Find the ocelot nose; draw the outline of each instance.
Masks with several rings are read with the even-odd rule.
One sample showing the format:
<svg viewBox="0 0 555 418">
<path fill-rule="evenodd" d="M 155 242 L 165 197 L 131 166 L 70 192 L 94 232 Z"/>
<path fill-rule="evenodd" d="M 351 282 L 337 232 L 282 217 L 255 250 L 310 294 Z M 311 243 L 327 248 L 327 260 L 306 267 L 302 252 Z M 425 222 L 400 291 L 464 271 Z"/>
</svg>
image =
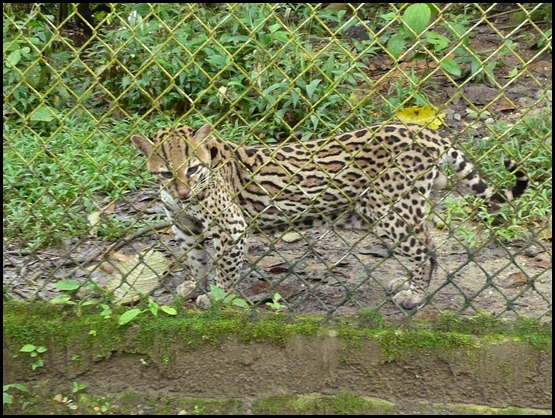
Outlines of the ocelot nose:
<svg viewBox="0 0 555 418">
<path fill-rule="evenodd" d="M 190 189 L 181 185 L 180 184 L 177 188 L 177 192 L 180 198 L 185 199 L 187 199 L 188 198 L 190 193 Z"/>
</svg>

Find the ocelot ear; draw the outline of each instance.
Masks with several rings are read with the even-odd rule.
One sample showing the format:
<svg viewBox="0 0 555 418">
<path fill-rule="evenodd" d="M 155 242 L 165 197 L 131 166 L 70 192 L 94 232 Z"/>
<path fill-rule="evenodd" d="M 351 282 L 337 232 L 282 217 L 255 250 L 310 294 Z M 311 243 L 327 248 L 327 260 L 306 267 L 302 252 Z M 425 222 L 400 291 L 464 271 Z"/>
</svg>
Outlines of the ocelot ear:
<svg viewBox="0 0 555 418">
<path fill-rule="evenodd" d="M 138 134 L 135 134 L 130 137 L 132 141 L 135 145 L 144 155 L 148 157 L 152 152 L 154 148 L 154 145 L 149 139 Z"/>
<path fill-rule="evenodd" d="M 200 142 L 204 142 L 206 137 L 207 138 L 210 134 L 212 129 L 210 124 L 205 124 L 200 128 L 196 130 L 194 135 L 196 139 L 200 141 Z"/>
<path fill-rule="evenodd" d="M 212 129 L 210 124 L 206 124 L 195 132 L 195 138 L 206 145 L 206 149 L 210 152 L 211 167 L 215 167 L 221 161 L 221 157 L 217 146 L 216 145 L 218 141 L 215 137 L 210 137 L 211 131 Z"/>
</svg>

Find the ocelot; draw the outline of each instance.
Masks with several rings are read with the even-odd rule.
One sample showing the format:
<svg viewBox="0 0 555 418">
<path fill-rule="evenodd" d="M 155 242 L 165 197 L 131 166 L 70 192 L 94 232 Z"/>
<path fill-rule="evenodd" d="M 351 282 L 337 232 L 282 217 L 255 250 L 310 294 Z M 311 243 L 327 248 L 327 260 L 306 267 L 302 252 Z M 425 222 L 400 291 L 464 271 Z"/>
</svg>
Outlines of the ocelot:
<svg viewBox="0 0 555 418">
<path fill-rule="evenodd" d="M 161 198 L 177 239 L 187 254 L 187 263 L 194 281 L 186 281 L 177 287 L 177 293 L 184 297 L 190 295 L 197 285 L 206 288 L 208 277 L 214 274 L 217 287 L 230 292 L 239 277 L 244 257 L 247 232 L 254 222 L 258 230 L 275 230 L 293 223 L 305 228 L 324 223 L 368 230 L 376 235 L 388 237 L 395 245 L 395 250 L 410 258 L 416 264 L 409 278 L 395 278 L 389 284 L 394 302 L 406 309 L 412 309 L 422 304 L 436 264 L 434 253 L 425 225 L 426 207 L 433 183 L 446 180 L 441 168 L 448 163 L 459 179 L 474 195 L 496 202 L 510 201 L 523 194 L 528 185 L 527 175 L 511 160 L 505 160 L 505 167 L 517 177 L 513 188 L 496 192 L 484 182 L 467 157 L 446 138 L 435 131 L 418 125 L 388 124 L 367 127 L 327 138 L 269 146 L 265 145 L 242 146 L 216 138 L 207 124 L 196 131 L 186 126 L 174 127 L 160 130 L 152 141 L 140 135 L 133 135 L 131 139 L 141 152 L 148 157 L 148 169 L 161 182 Z M 213 245 L 214 261 L 209 254 L 207 245 Z"/>
</svg>

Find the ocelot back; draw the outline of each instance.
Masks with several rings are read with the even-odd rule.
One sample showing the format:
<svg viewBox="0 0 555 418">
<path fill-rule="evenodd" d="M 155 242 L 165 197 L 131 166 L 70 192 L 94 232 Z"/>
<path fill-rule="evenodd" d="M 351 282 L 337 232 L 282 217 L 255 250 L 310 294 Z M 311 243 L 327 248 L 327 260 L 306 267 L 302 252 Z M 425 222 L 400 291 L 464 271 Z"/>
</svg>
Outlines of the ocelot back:
<svg viewBox="0 0 555 418">
<path fill-rule="evenodd" d="M 390 125 L 372 126 L 327 138 L 275 145 L 241 146 L 215 138 L 208 124 L 197 130 L 184 126 L 160 130 L 152 141 L 140 135 L 133 135 L 131 139 L 141 152 L 148 157 L 148 170 L 161 181 L 161 197 L 168 216 L 173 222 L 173 230 L 182 247 L 187 253 L 187 264 L 195 281 L 186 281 L 177 288 L 177 293 L 186 297 L 199 285 L 205 288 L 209 274 L 214 274 L 218 287 L 230 292 L 239 276 L 244 256 L 246 235 L 249 224 L 254 223 L 257 230 L 274 229 L 295 224 L 306 227 L 323 222 L 341 226 L 366 229 L 376 235 L 389 237 L 395 244 L 395 249 L 416 263 L 410 278 L 395 278 L 388 286 L 395 293 L 393 300 L 404 308 L 411 309 L 423 303 L 436 262 L 425 225 L 426 207 L 433 183 L 445 179 L 439 169 L 446 164 L 451 165 L 460 179 L 474 195 L 497 202 L 509 201 L 521 195 L 528 186 L 528 177 L 512 160 L 506 160 L 504 166 L 516 176 L 516 183 L 511 189 L 494 192 L 482 179 L 468 159 L 445 138 L 432 130 L 416 125 Z M 215 267 L 206 248 L 212 237 Z"/>
</svg>

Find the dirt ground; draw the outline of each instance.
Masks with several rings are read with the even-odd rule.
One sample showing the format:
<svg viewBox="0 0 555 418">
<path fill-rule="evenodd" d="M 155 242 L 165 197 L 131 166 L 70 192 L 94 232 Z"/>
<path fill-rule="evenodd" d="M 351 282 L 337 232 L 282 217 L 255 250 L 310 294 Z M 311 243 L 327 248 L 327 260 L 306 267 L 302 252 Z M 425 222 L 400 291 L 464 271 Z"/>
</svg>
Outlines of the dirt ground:
<svg viewBox="0 0 555 418">
<path fill-rule="evenodd" d="M 357 231 L 318 228 L 269 237 L 252 233 L 248 241 L 248 257 L 237 292 L 238 296 L 260 304 L 260 309 L 270 309 L 266 304 L 276 292 L 284 298 L 281 302 L 288 311 L 306 314 L 355 315 L 363 308 L 379 310 L 385 316 L 397 317 L 407 314 L 392 303 L 386 294 L 385 287 L 391 279 L 406 276 L 411 266 L 405 257 L 390 254 L 386 243 L 372 235 Z M 430 220 L 430 234 L 435 244 L 438 263 L 430 288 L 431 302 L 417 314 L 432 318 L 439 310 L 471 315 L 482 311 L 496 316 L 511 317 L 523 315 L 546 320 L 550 316 L 552 297 L 551 242 L 540 239 L 528 242 L 515 242 L 507 246 L 487 242 L 480 248 L 469 251 L 453 231 L 437 229 Z M 96 255 L 109 244 L 98 241 L 77 241 L 64 248 L 52 248 L 22 256 L 14 255 L 14 249 L 5 250 L 9 255 L 4 258 L 4 283 L 9 285 L 8 292 L 16 297 L 31 298 L 34 293 L 41 299 L 50 300 L 61 293 L 52 285 L 57 281 L 69 277 L 84 281 L 89 276 L 100 284 L 105 284 L 109 277 L 99 269 L 91 273 L 79 264 L 88 259 L 88 266 L 99 264 Z M 159 304 L 171 304 L 176 286 L 188 275 L 186 269 L 177 260 L 182 253 L 168 227 L 155 233 L 145 234 L 122 248 L 118 254 L 132 254 L 152 247 L 165 254 L 170 262 L 170 271 L 152 295 Z M 154 190 L 137 192 L 135 202 L 140 201 L 150 213 L 162 213 L 163 209 Z M 140 204 L 134 203 L 134 210 L 141 214 Z M 194 307 L 193 301 L 187 301 L 187 306 Z M 120 211 L 129 214 L 130 207 Z"/>
</svg>

